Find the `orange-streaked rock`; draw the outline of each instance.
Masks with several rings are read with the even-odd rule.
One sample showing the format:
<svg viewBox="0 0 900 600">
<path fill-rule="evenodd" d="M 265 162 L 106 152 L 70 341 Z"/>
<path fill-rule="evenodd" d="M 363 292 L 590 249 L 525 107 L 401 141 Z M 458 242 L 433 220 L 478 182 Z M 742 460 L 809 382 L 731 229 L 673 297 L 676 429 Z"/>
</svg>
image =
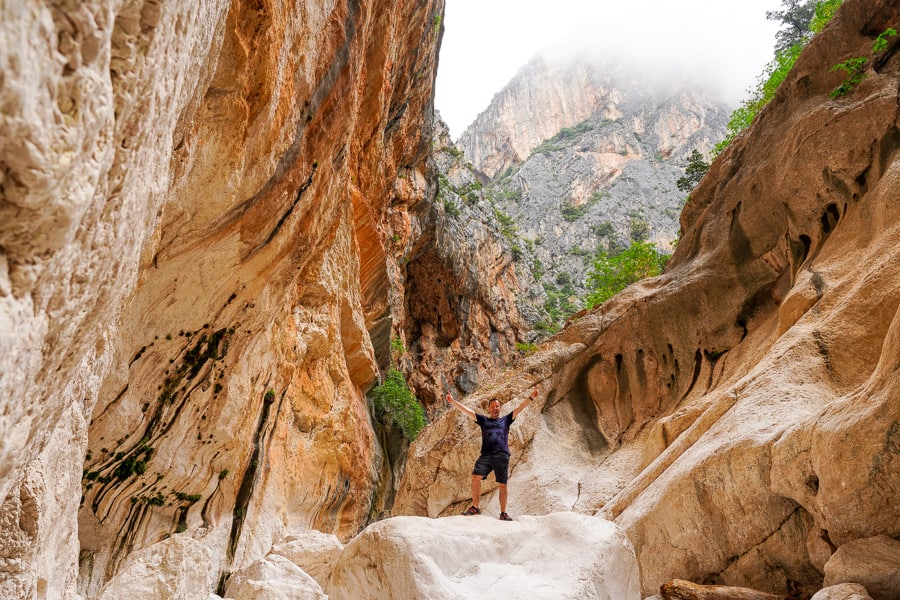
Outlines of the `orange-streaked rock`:
<svg viewBox="0 0 900 600">
<path fill-rule="evenodd" d="M 856 539 L 898 535 L 900 479 L 896 465 L 900 383 L 900 283 L 895 266 L 900 256 L 900 184 L 897 45 L 870 61 L 866 77 L 853 94 L 832 100 L 828 95 L 844 77 L 830 67 L 850 57 L 870 55 L 873 38 L 900 18 L 895 2 L 848 0 L 822 34 L 813 39 L 771 103 L 761 112 L 752 128 L 723 153 L 694 192 L 681 218 L 685 233 L 664 275 L 632 286 L 608 302 L 578 316 L 521 367 L 471 394 L 470 407 L 492 394 L 506 402 L 536 383 L 542 395 L 513 425 L 509 510 L 514 514 L 574 510 L 602 514 L 626 528 L 640 561 L 643 595 L 654 594 L 666 579 L 681 578 L 757 589 L 772 593 L 813 592 L 822 586 L 822 568 L 836 548 Z M 394 513 L 449 515 L 468 501 L 468 474 L 477 449 L 477 429 L 453 412 L 442 416 L 411 448 Z M 489 495 L 480 506 L 496 511 L 496 495 Z"/>
</svg>

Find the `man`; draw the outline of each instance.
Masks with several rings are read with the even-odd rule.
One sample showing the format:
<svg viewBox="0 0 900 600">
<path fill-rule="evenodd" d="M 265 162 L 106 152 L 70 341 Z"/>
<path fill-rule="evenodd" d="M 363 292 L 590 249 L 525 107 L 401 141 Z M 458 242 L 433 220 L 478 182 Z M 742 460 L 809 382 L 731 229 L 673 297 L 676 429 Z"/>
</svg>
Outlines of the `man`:
<svg viewBox="0 0 900 600">
<path fill-rule="evenodd" d="M 482 443 L 480 455 L 475 464 L 471 478 L 472 506 L 462 514 L 467 515 L 476 515 L 481 514 L 479 507 L 481 482 L 493 471 L 499 488 L 500 520 L 512 521 L 506 510 L 508 491 L 507 487 L 509 458 L 508 437 L 509 427 L 518 415 L 538 395 L 535 387 L 530 396 L 510 413 L 500 418 L 500 402 L 495 398 L 490 399 L 488 407 L 490 416 L 478 414 L 455 400 L 448 392 L 445 397 L 450 404 L 474 420 L 481 427 Z"/>
</svg>

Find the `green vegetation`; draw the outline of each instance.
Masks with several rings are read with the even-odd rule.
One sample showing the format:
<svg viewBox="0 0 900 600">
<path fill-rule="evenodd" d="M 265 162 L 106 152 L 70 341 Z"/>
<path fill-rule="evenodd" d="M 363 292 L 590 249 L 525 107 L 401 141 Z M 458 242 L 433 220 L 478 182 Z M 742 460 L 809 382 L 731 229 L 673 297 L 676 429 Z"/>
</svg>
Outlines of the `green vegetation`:
<svg viewBox="0 0 900 600">
<path fill-rule="evenodd" d="M 454 157 L 458 159 L 463 158 L 464 154 L 462 150 L 460 150 L 457 146 L 450 144 L 452 145 L 442 148 Z"/>
<path fill-rule="evenodd" d="M 398 336 L 392 338 L 390 342 L 390 349 L 392 354 L 401 355 L 405 352 L 405 346 L 403 340 Z"/>
<path fill-rule="evenodd" d="M 784 0 L 787 10 L 767 13 L 767 18 L 778 20 L 787 25 L 791 33 L 776 38 L 781 41 L 776 47 L 775 58 L 766 66 L 749 98 L 743 101 L 740 107 L 733 112 L 728 124 L 726 138 L 715 146 L 714 154 L 718 155 L 727 147 L 736 136 L 750 126 L 756 116 L 773 97 L 813 34 L 821 30 L 839 7 L 843 0 L 826 0 L 818 2 L 806 2 L 801 5 L 797 0 Z M 810 5 L 814 6 L 811 20 L 804 17 Z M 784 45 L 788 39 L 793 40 L 789 45 Z"/>
<path fill-rule="evenodd" d="M 848 59 L 832 67 L 832 71 L 843 70 L 847 73 L 847 77 L 841 85 L 830 93 L 830 98 L 835 98 L 849 94 L 862 82 L 866 75 L 865 72 L 869 62 L 869 58 L 864 56 Z M 897 36 L 897 31 L 891 27 L 878 35 L 870 50 L 873 56 L 886 50 L 888 46 L 888 38 Z"/>
<path fill-rule="evenodd" d="M 573 127 L 563 127 L 556 135 L 540 144 L 532 150 L 531 155 L 542 153 L 546 154 L 563 149 L 569 144 L 567 143 L 582 134 L 593 129 L 593 126 L 586 121 L 582 121 Z"/>
<path fill-rule="evenodd" d="M 521 353 L 527 355 L 533 354 L 537 349 L 537 345 L 533 343 L 520 342 L 516 342 L 516 350 Z"/>
<path fill-rule="evenodd" d="M 696 149 L 694 149 L 688 159 L 688 165 L 685 170 L 685 174 L 676 181 L 676 187 L 683 192 L 690 193 L 700 181 L 709 168 L 709 164 L 705 162 L 701 153 Z"/>
<path fill-rule="evenodd" d="M 445 197 L 443 201 L 444 210 L 446 214 L 453 218 L 457 218 L 461 215 L 461 211 L 457 205 L 448 197 Z"/>
<path fill-rule="evenodd" d="M 550 320 L 549 324 L 540 323 L 535 325 L 537 330 L 552 332 L 558 331 L 561 326 L 569 316 L 581 310 L 581 303 L 570 279 L 558 288 L 552 283 L 544 283 L 543 286 L 547 299 L 543 306 Z"/>
<path fill-rule="evenodd" d="M 539 281 L 543 277 L 544 271 L 543 264 L 538 258 L 534 258 L 532 263 L 531 268 L 532 275 L 535 281 Z"/>
<path fill-rule="evenodd" d="M 500 197 L 504 200 L 517 202 L 522 200 L 523 196 L 523 192 L 518 189 L 510 189 L 503 187 L 500 191 Z"/>
<path fill-rule="evenodd" d="M 568 222 L 573 222 L 585 215 L 588 209 L 588 204 L 582 204 L 578 206 L 567 205 L 562 208 L 561 211 L 563 218 Z"/>
<path fill-rule="evenodd" d="M 198 501 L 202 498 L 201 494 L 186 494 L 182 492 L 175 492 L 176 498 L 180 501 L 185 501 L 193 503 Z"/>
<path fill-rule="evenodd" d="M 442 19 L 442 14 L 438 14 L 434 16 L 433 23 L 433 42 L 437 41 L 440 31 Z"/>
<path fill-rule="evenodd" d="M 605 251 L 600 251 L 587 276 L 587 286 L 590 291 L 587 297 L 587 305 L 595 305 L 604 302 L 629 285 L 641 279 L 658 275 L 662 272 L 669 256 L 659 251 L 653 243 L 640 241 L 633 241 L 627 249 L 615 255 L 611 255 Z"/>
<path fill-rule="evenodd" d="M 389 424 L 399 427 L 408 440 L 413 441 L 425 425 L 425 417 L 424 410 L 408 386 L 402 372 L 392 366 L 382 384 L 375 387 L 371 393 L 376 416 L 382 423 Z"/>
<path fill-rule="evenodd" d="M 586 214 L 589 209 L 595 204 L 607 196 L 608 195 L 600 192 L 594 192 L 589 196 L 585 202 L 579 205 L 568 204 L 561 209 L 562 215 L 566 221 L 571 222 L 577 220 Z"/>
<path fill-rule="evenodd" d="M 815 15 L 817 2 L 808 0 L 783 0 L 784 10 L 772 11 L 766 11 L 766 19 L 781 23 L 783 28 L 775 34 L 776 44 L 775 51 L 779 52 L 799 43 L 806 43 L 811 33 L 810 24 Z"/>
<path fill-rule="evenodd" d="M 630 239 L 634 242 L 644 242 L 650 236 L 650 224 L 643 218 L 639 215 L 633 215 L 629 222 L 629 233 Z"/>
</svg>

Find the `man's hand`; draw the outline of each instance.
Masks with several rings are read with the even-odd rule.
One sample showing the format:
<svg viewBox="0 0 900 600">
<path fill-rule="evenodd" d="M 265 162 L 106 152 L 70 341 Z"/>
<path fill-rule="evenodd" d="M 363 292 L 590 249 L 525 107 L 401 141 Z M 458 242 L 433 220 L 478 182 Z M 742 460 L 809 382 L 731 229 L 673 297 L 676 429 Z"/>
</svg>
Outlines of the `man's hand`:
<svg viewBox="0 0 900 600">
<path fill-rule="evenodd" d="M 453 399 L 453 398 L 449 392 L 445 396 L 447 401 L 452 406 L 456 408 L 474 420 L 476 417 L 475 412 Z"/>
<path fill-rule="evenodd" d="M 537 387 L 534 387 L 530 396 L 516 408 L 512 412 L 513 419 L 517 418 L 519 413 L 526 407 L 529 405 L 532 400 L 537 398 L 538 392 Z"/>
</svg>

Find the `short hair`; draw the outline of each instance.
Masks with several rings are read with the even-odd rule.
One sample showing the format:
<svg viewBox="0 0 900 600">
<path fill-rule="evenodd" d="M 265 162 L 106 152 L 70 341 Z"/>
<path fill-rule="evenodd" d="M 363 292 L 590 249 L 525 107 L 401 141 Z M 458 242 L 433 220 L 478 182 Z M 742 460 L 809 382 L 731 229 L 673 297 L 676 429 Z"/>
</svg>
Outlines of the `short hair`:
<svg viewBox="0 0 900 600">
<path fill-rule="evenodd" d="M 499 399 L 495 398 L 491 398 L 488 402 L 488 406 L 489 406 L 491 402 L 497 402 L 499 405 L 500 403 Z"/>
</svg>

